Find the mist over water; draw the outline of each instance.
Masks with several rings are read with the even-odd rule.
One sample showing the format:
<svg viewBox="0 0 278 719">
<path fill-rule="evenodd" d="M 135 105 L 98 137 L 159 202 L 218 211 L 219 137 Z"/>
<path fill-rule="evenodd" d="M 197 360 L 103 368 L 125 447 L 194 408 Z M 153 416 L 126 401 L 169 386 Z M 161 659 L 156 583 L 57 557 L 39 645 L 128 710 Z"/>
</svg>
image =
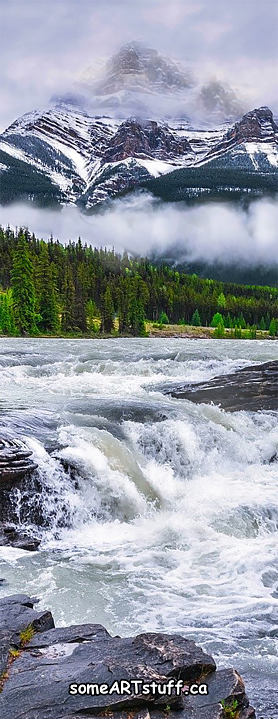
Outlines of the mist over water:
<svg viewBox="0 0 278 719">
<path fill-rule="evenodd" d="M 59 211 L 39 209 L 26 204 L 14 204 L 0 208 L 0 222 L 2 226 L 27 227 L 39 237 L 47 239 L 52 235 L 63 243 L 77 241 L 78 237 L 95 247 L 113 247 L 120 252 L 124 250 L 143 256 L 153 255 L 178 258 L 179 262 L 204 262 L 208 264 L 222 263 L 224 265 L 234 264 L 240 267 L 255 267 L 259 265 L 269 268 L 278 265 L 277 253 L 278 199 L 263 199 L 252 202 L 246 210 L 231 203 L 205 203 L 192 208 L 183 203 L 162 203 L 146 192 L 138 192 L 125 199 L 115 200 L 105 209 L 89 215 L 81 213 L 78 208 L 71 206 L 64 207 Z"/>
<path fill-rule="evenodd" d="M 278 706 L 276 680 L 278 665 L 276 641 L 278 592 L 277 534 L 278 524 L 277 495 L 277 461 L 272 461 L 278 447 L 277 412 L 227 412 L 214 405 L 197 404 L 161 394 L 163 382 L 199 382 L 256 363 L 277 359 L 278 342 L 168 339 L 78 340 L 4 339 L 0 341 L 1 385 L 7 389 L 2 397 L 0 423 L 16 436 L 21 435 L 34 452 L 43 489 L 41 500 L 47 527 L 38 531 L 42 540 L 40 551 L 33 553 L 6 547 L 0 550 L 0 574 L 9 583 L 0 587 L 0 596 L 22 591 L 40 597 L 41 606 L 52 609 L 56 623 L 101 622 L 113 633 L 126 635 L 147 630 L 175 631 L 193 638 L 214 655 L 220 665 L 235 666 L 246 678 L 247 690 L 257 710 L 276 719 Z M 24 512 L 27 499 L 16 493 L 15 498 L 19 520 L 28 525 Z"/>
</svg>

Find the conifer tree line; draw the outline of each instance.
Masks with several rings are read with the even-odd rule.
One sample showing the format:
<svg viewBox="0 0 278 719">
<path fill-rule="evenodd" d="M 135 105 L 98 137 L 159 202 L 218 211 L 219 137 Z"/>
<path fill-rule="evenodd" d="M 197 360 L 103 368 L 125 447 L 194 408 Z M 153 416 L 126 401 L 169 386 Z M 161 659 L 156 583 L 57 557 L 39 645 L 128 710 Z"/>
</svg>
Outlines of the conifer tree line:
<svg viewBox="0 0 278 719">
<path fill-rule="evenodd" d="M 47 243 L 22 229 L 15 233 L 9 228 L 0 230 L 0 330 L 2 334 L 12 335 L 61 334 L 67 336 L 75 334 L 115 334 L 145 336 L 145 320 L 163 324 L 172 323 L 214 326 L 221 337 L 222 327 L 233 327 L 237 331 L 246 327 L 266 329 L 273 335 L 278 334 L 278 288 L 225 283 L 179 272 L 166 265 L 155 265 L 147 259 L 129 257 L 125 252 L 122 256 L 111 250 L 94 248 L 79 241 L 65 246 L 52 238 Z"/>
</svg>

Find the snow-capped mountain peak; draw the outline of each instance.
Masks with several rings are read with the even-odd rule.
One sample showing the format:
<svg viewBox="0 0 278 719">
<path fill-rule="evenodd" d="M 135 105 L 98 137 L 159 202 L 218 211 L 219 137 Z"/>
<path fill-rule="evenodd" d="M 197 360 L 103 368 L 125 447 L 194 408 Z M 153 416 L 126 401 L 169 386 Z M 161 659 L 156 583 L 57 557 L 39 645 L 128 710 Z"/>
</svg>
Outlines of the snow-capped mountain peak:
<svg viewBox="0 0 278 719">
<path fill-rule="evenodd" d="M 108 62 L 101 78 L 91 88 L 92 97 L 99 108 L 99 112 L 82 108 L 78 101 L 70 102 L 70 96 L 46 108 L 29 113 L 15 121 L 0 137 L 0 202 L 28 199 L 43 204 L 76 203 L 88 209 L 122 192 L 146 185 L 153 177 L 157 183 L 161 175 L 167 175 L 166 185 L 171 186 L 173 170 L 179 197 L 179 181 L 189 194 L 194 187 L 194 196 L 210 191 L 212 182 L 220 187 L 229 181 L 241 184 L 238 177 L 227 180 L 227 170 L 239 169 L 244 172 L 270 175 L 278 171 L 278 127 L 269 108 L 263 107 L 248 112 L 235 122 L 219 120 L 218 111 L 219 104 L 226 113 L 233 105 L 234 96 L 217 82 L 207 85 L 202 95 L 203 107 L 202 123 L 188 119 L 187 99 L 195 97 L 195 109 L 198 105 L 199 89 L 191 86 L 192 78 L 174 62 L 164 58 L 156 51 L 133 42 L 121 48 Z M 147 96 L 155 99 L 151 112 L 145 101 Z M 167 100 L 167 113 L 160 115 L 158 97 L 165 110 Z M 277 177 L 273 183 L 268 176 L 265 185 L 276 188 Z M 131 95 L 134 99 L 135 112 L 129 111 Z M 245 178 L 247 192 L 250 177 Z M 122 101 L 123 97 L 128 98 L 127 106 Z"/>
</svg>

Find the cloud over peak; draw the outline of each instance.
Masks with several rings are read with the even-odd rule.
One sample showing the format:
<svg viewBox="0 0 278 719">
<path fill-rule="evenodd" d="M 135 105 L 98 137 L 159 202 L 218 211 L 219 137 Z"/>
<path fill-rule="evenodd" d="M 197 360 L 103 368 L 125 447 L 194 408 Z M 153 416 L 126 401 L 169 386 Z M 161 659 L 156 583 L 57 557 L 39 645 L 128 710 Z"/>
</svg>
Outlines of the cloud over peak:
<svg viewBox="0 0 278 719">
<path fill-rule="evenodd" d="M 97 65 L 100 58 L 106 58 L 114 54 L 122 43 L 128 43 L 135 37 L 169 57 L 176 58 L 206 81 L 213 77 L 230 84 L 244 94 L 250 107 L 267 104 L 277 108 L 276 99 L 278 4 L 270 0 L 257 4 L 252 0 L 241 1 L 213 0 L 209 3 L 189 0 L 142 0 L 136 4 L 123 0 L 104 0 L 101 4 L 96 0 L 41 0 L 39 4 L 33 0 L 11 0 L 1 6 L 1 35 L 0 58 L 1 75 L 0 112 L 0 125 L 3 129 L 19 115 L 29 110 L 47 103 L 50 96 L 71 90 L 74 81 L 88 65 Z"/>
</svg>

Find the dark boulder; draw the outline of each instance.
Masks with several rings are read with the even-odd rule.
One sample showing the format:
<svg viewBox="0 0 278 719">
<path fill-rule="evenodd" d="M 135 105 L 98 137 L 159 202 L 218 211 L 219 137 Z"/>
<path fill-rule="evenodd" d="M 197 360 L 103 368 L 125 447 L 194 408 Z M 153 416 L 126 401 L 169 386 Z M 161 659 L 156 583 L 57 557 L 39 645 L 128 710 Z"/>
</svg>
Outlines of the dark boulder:
<svg viewBox="0 0 278 719">
<path fill-rule="evenodd" d="M 48 630 L 54 626 L 53 618 L 49 611 L 37 611 L 32 608 L 37 600 L 31 598 L 26 595 L 13 595 L 9 597 L 0 599 L 0 692 L 1 690 L 1 683 L 7 672 L 12 654 L 11 651 L 20 648 L 24 642 L 24 637 L 30 638 L 33 633 Z"/>
<path fill-rule="evenodd" d="M 39 649 L 60 644 L 83 643 L 81 642 L 95 641 L 102 638 L 105 639 L 110 638 L 110 636 L 106 629 L 101 625 L 97 624 L 86 624 L 82 625 L 73 625 L 63 628 L 53 628 L 40 634 L 36 634 L 31 640 L 29 644 L 29 648 L 34 648 Z"/>
<path fill-rule="evenodd" d="M 234 702 L 240 711 L 240 719 L 247 719 L 247 717 L 255 717 L 254 709 L 249 706 L 249 702 L 246 696 L 244 682 L 240 675 L 233 669 L 222 669 L 211 674 L 206 680 L 208 687 L 208 694 L 204 696 L 186 697 L 184 700 L 185 709 L 184 714 L 184 719 L 192 718 L 197 719 L 199 713 L 207 710 L 209 718 L 216 717 L 222 717 L 221 713 L 217 713 L 222 701 L 228 707 L 232 707 Z M 188 714 L 189 708 L 193 715 Z"/>
<path fill-rule="evenodd" d="M 11 646 L 21 647 L 21 634 L 27 627 L 32 630 L 32 633 L 46 631 L 54 627 L 53 618 L 50 611 L 37 611 L 33 609 L 36 600 L 31 598 L 26 595 L 13 595 L 9 597 L 0 599 L 0 646 L 4 636 Z"/>
<path fill-rule="evenodd" d="M 19 595 L 0 600 L 0 644 L 2 648 L 2 667 L 8 667 L 7 677 L 3 680 L 3 690 L 0 696 L 0 719 L 81 719 L 93 714 L 111 719 L 224 719 L 222 701 L 227 706 L 236 701 L 237 719 L 250 719 L 256 715 L 249 705 L 242 679 L 233 669 L 217 671 L 214 660 L 193 642 L 178 635 L 148 633 L 126 638 L 112 637 L 101 625 L 88 624 L 55 629 L 50 612 L 36 612 L 33 608 L 35 600 L 23 595 Z M 173 690 L 169 696 L 156 692 L 142 693 L 74 694 L 69 693 L 69 684 L 107 684 L 110 688 L 114 681 L 129 680 L 141 680 L 147 683 L 154 681 L 164 684 L 171 678 L 181 679 L 187 684 L 194 682 L 207 684 L 209 692 L 206 696 L 186 696 Z M 20 647 L 20 654 L 12 662 L 8 660 L 10 646 Z M 21 631 L 27 627 L 33 629 L 28 642 L 23 644 Z"/>
<path fill-rule="evenodd" d="M 11 546 L 17 548 L 24 549 L 29 551 L 33 551 L 37 550 L 38 546 L 40 545 L 40 541 L 37 537 L 31 536 L 25 532 L 21 529 L 17 529 L 16 527 L 12 525 L 0 524 L 0 546 Z M 0 581 L 1 584 L 1 578 Z"/>
</svg>

